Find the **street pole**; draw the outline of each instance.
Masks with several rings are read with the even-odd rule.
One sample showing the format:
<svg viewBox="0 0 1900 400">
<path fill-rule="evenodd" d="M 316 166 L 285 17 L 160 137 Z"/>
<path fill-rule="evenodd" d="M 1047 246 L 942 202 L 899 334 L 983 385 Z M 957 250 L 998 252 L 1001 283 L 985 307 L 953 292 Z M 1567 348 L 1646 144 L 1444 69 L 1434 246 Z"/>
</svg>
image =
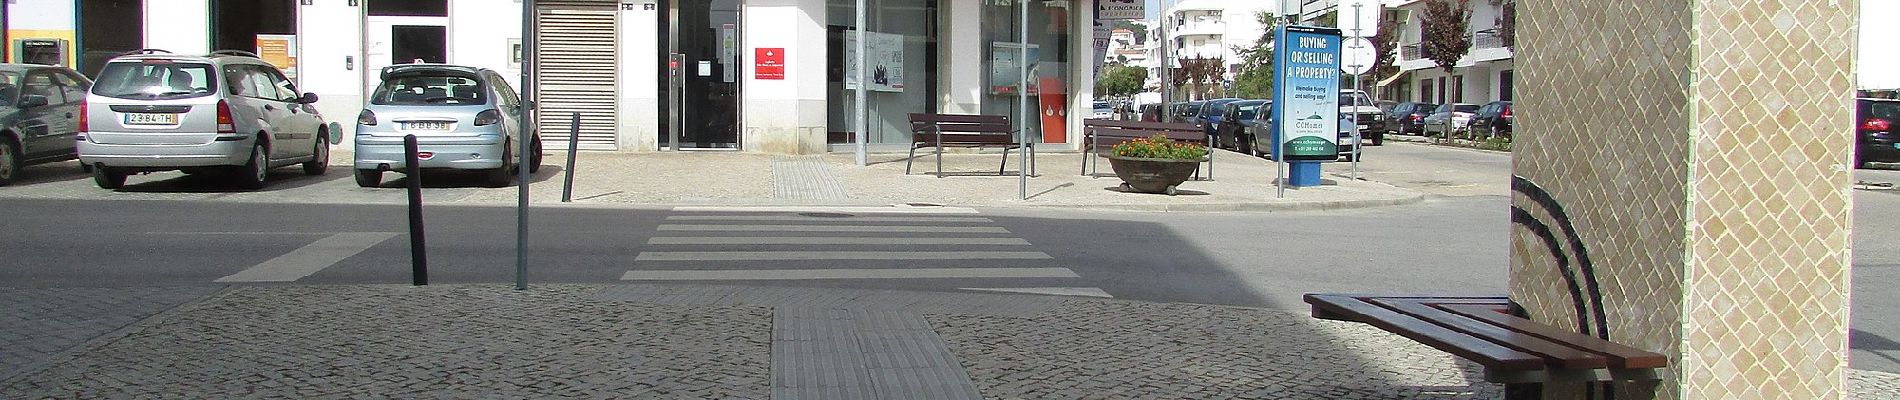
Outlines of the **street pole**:
<svg viewBox="0 0 1900 400">
<path fill-rule="evenodd" d="M 1362 134 L 1357 119 L 1361 116 L 1357 107 L 1361 106 L 1357 103 L 1358 98 L 1354 96 L 1352 109 L 1353 125 L 1351 134 L 1352 140 L 1351 179 L 1358 180 L 1358 169 L 1361 156 L 1361 148 Z M 1355 95 L 1363 94 L 1359 70 L 1365 61 L 1355 57 L 1354 63 L 1351 67 L 1353 72 L 1352 76 Z M 1363 3 L 1353 3 L 1354 15 L 1353 19 L 1354 23 L 1353 37 L 1357 39 L 1362 37 L 1361 30 L 1362 19 L 1360 15 Z M 1355 55 L 1360 47 L 1359 40 L 1353 40 Z"/>
<path fill-rule="evenodd" d="M 520 148 L 518 152 L 521 161 L 517 163 L 519 183 L 518 187 L 517 255 L 516 259 L 515 290 L 526 290 L 528 226 L 529 181 L 530 143 L 536 131 L 534 121 L 538 113 L 538 105 L 534 96 L 537 92 L 532 73 L 538 57 L 533 56 L 536 43 L 533 36 L 534 28 L 534 8 L 535 0 L 523 0 L 522 5 L 521 91 L 522 107 L 519 123 Z"/>
<path fill-rule="evenodd" d="M 1027 161 L 1029 121 L 1038 119 L 1030 118 L 1028 103 L 1027 87 L 1029 83 L 1028 50 L 1029 44 L 1027 40 L 1028 24 L 1028 12 L 1027 8 L 1028 0 L 1018 0 L 1019 10 L 1019 40 L 1020 46 L 1019 65 L 1019 116 L 1024 118 L 1018 122 L 1019 156 L 1019 200 L 1027 200 L 1027 188 L 1026 181 L 1028 165 Z"/>
<path fill-rule="evenodd" d="M 854 93 L 854 106 L 853 110 L 855 137 L 855 160 L 859 166 L 868 166 L 867 153 L 868 129 L 867 88 L 870 79 L 867 75 L 866 56 L 866 43 L 869 38 L 865 33 L 866 17 L 866 0 L 856 0 L 855 19 L 857 40 L 854 45 L 855 55 L 854 59 L 855 65 L 854 72 L 857 79 L 857 83 Z"/>
<path fill-rule="evenodd" d="M 1173 122 L 1174 111 L 1171 107 L 1171 81 L 1169 71 L 1171 60 L 1170 50 L 1172 41 L 1170 24 L 1172 1 L 1168 0 L 1163 2 L 1160 12 L 1160 32 L 1161 50 L 1158 65 L 1160 89 L 1160 103 L 1157 107 L 1160 111 L 1159 122 Z"/>
</svg>

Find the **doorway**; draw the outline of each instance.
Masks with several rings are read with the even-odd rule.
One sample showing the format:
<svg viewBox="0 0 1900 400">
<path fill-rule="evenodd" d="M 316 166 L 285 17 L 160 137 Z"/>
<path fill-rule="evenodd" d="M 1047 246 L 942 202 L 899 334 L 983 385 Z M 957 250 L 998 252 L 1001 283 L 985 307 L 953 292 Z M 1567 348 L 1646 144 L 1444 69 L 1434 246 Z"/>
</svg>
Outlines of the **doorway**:
<svg viewBox="0 0 1900 400">
<path fill-rule="evenodd" d="M 368 2 L 363 37 L 365 88 L 364 93 L 371 93 L 380 82 L 380 73 L 383 68 L 393 65 L 417 63 L 447 63 L 450 55 L 448 51 L 448 9 L 446 0 L 402 1 L 373 0 Z"/>
<path fill-rule="evenodd" d="M 667 52 L 660 59 L 665 82 L 661 113 L 664 117 L 659 144 L 678 150 L 740 148 L 740 123 L 741 59 L 740 0 L 670 0 L 667 6 L 669 17 L 660 32 L 661 47 Z"/>
<path fill-rule="evenodd" d="M 286 77 L 297 83 L 299 76 L 295 61 L 298 57 L 296 11 L 292 0 L 211 0 L 212 50 L 235 50 L 253 52 L 285 73 Z"/>
<path fill-rule="evenodd" d="M 79 29 L 76 49 L 82 51 L 79 58 L 80 64 L 77 69 L 89 77 L 96 77 L 106 61 L 118 55 L 141 49 L 143 45 L 144 17 L 143 2 L 139 0 L 84 0 L 79 3 L 78 20 Z"/>
</svg>

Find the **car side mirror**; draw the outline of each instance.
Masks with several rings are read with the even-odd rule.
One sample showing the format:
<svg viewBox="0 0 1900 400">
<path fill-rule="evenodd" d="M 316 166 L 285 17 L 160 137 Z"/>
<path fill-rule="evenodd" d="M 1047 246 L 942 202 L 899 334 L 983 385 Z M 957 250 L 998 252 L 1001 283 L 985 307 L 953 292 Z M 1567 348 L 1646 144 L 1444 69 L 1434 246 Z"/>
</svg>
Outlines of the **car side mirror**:
<svg viewBox="0 0 1900 400">
<path fill-rule="evenodd" d="M 299 98 L 297 102 L 301 104 L 313 104 L 319 101 L 319 97 L 314 93 L 306 92 Z"/>
<path fill-rule="evenodd" d="M 18 103 L 18 108 L 24 109 L 47 106 L 49 102 L 48 98 L 42 95 L 26 95 L 21 97 Z"/>
</svg>

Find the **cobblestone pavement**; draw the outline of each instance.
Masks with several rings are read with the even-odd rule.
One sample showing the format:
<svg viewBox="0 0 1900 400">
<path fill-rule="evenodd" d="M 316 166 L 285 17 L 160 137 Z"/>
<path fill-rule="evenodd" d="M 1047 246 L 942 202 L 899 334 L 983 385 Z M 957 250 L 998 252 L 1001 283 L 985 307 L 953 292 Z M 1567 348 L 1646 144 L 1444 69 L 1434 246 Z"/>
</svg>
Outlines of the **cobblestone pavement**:
<svg viewBox="0 0 1900 400">
<path fill-rule="evenodd" d="M 771 317 L 768 308 L 741 306 L 682 307 L 585 300 L 596 287 L 548 285 L 520 293 L 501 286 L 246 287 L 182 308 L 174 315 L 61 364 L 0 387 L 8 398 L 78 397 L 83 398 L 353 398 L 357 397 L 504 398 L 588 397 L 607 398 L 766 398 Z"/>
<path fill-rule="evenodd" d="M 1501 387 L 1481 382 L 1478 367 L 1400 337 L 1358 324 L 1316 320 L 1301 313 L 1278 310 L 1038 296 L 814 288 L 636 284 L 632 285 L 538 285 L 525 292 L 498 285 L 378 286 L 241 286 L 201 298 L 210 288 L 174 289 L 172 294 L 113 289 L 127 308 L 162 309 L 183 299 L 202 299 L 148 317 L 110 335 L 86 339 L 48 365 L 0 382 L 0 397 L 11 398 L 823 398 L 1119 399 L 1124 398 L 1454 399 L 1498 398 Z M 1855 370 L 1850 376 L 1851 398 L 1888 400 L 1900 395 L 1900 375 Z M 0 300 L 39 300 L 57 310 L 61 303 L 114 297 L 109 291 L 50 289 L 0 289 Z M 53 329 L 39 314 L 0 315 L 0 334 L 13 335 Z"/>
<path fill-rule="evenodd" d="M 178 288 L 0 288 L 0 328 L 0 361 L 0 381 L 41 368 L 65 351 L 96 337 L 107 335 L 162 311 L 216 292 L 219 287 L 182 287 Z"/>
</svg>

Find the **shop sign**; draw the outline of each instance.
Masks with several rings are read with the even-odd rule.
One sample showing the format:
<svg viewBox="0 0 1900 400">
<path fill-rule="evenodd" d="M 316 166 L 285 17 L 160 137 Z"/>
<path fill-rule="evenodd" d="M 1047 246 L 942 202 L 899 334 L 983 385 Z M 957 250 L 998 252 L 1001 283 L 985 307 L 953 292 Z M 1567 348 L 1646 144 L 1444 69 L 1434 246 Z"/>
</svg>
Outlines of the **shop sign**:
<svg viewBox="0 0 1900 400">
<path fill-rule="evenodd" d="M 1101 0 L 1097 3 L 1098 7 L 1098 18 L 1104 20 L 1137 20 L 1146 18 L 1145 7 L 1145 1 L 1141 0 Z"/>
<path fill-rule="evenodd" d="M 1279 142 L 1275 152 L 1285 151 L 1283 160 L 1296 161 L 1335 161 L 1338 157 L 1337 140 L 1340 108 L 1338 104 L 1341 43 L 1340 33 L 1338 29 L 1300 26 L 1291 26 L 1277 31 L 1274 43 L 1287 44 L 1276 48 L 1275 55 L 1273 119 Z"/>
<path fill-rule="evenodd" d="M 785 80 L 784 48 L 755 48 L 755 79 L 762 80 Z"/>
</svg>

